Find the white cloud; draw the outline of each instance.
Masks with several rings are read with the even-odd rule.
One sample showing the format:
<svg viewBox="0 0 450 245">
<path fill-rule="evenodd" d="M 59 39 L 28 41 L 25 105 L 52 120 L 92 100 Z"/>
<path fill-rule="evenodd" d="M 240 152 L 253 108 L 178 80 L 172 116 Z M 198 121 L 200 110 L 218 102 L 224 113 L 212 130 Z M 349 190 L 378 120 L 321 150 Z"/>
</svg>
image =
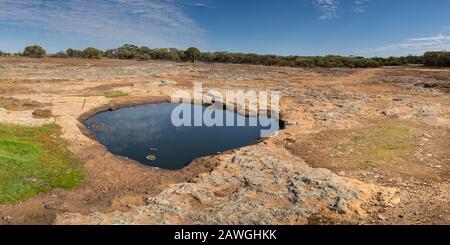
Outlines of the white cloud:
<svg viewBox="0 0 450 245">
<path fill-rule="evenodd" d="M 450 41 L 450 36 L 445 36 L 441 34 L 438 34 L 440 35 L 430 37 L 414 38 L 407 39 L 408 44 L 409 43 L 426 42 L 430 41 L 431 42 L 436 42 L 440 43 L 448 41 Z"/>
<path fill-rule="evenodd" d="M 365 49 L 367 50 L 356 51 L 359 53 L 372 53 L 390 51 L 405 51 L 419 53 L 427 51 L 446 50 L 450 50 L 450 36 L 445 36 L 440 34 L 435 36 L 414 38 L 410 38 L 400 43 L 383 46 L 375 48 Z"/>
<path fill-rule="evenodd" d="M 64 1 L 44 0 L 0 0 L 0 25 L 11 25 L 73 34 L 94 40 L 113 40 L 117 42 L 132 42 L 154 46 L 175 47 L 180 47 L 202 43 L 205 32 L 194 20 L 184 13 L 181 0 L 68 0 Z"/>
<path fill-rule="evenodd" d="M 355 0 L 354 3 L 354 5 L 353 12 L 360 13 L 365 13 L 366 11 L 366 4 L 370 1 L 368 0 Z"/>
<path fill-rule="evenodd" d="M 321 13 L 321 14 L 318 19 L 324 20 L 337 18 L 338 16 L 338 11 L 340 7 L 340 2 L 337 0 L 312 0 L 313 4 Z M 367 4 L 368 4 L 370 0 L 353 0 L 353 5 L 352 12 L 358 13 L 361 14 L 366 12 Z"/>
<path fill-rule="evenodd" d="M 313 3 L 316 8 L 321 12 L 321 16 L 320 14 L 319 19 L 324 20 L 328 19 L 332 19 L 338 17 L 337 12 L 339 2 L 336 0 L 313 0 Z"/>
</svg>

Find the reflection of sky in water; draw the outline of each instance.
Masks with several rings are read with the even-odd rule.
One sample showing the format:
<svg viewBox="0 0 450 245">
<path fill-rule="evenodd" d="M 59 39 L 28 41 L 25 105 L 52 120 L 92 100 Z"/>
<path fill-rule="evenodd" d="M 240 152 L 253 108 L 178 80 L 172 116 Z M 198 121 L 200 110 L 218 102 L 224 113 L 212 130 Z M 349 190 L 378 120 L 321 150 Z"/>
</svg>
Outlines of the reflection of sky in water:
<svg viewBox="0 0 450 245">
<path fill-rule="evenodd" d="M 169 169 L 179 169 L 185 166 L 196 157 L 205 156 L 251 144 L 259 138 L 262 127 L 251 127 L 247 126 L 241 127 L 176 127 L 172 125 L 171 118 L 172 110 L 179 104 L 164 103 L 160 104 L 153 104 L 127 108 L 123 108 L 115 111 L 104 112 L 96 115 L 86 121 L 86 126 L 94 122 L 100 122 L 103 126 L 101 130 L 90 129 L 99 142 L 105 145 L 112 153 L 130 158 L 138 161 L 144 164 Z M 224 111 L 218 110 L 218 112 L 225 113 L 224 118 L 231 116 L 243 118 L 244 117 L 229 111 Z M 192 115 L 195 108 L 205 110 L 203 106 L 186 104 L 185 106 L 191 106 Z M 156 161 L 150 161 L 145 158 L 149 155 L 156 155 Z M 151 148 L 156 148 L 158 151 L 152 151 Z"/>
</svg>

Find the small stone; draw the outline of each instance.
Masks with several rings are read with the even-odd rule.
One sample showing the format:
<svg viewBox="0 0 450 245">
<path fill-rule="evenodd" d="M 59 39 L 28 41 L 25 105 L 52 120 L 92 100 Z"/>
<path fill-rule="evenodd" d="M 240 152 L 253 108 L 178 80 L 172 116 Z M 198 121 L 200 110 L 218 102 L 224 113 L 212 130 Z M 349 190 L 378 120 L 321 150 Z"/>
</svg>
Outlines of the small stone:
<svg viewBox="0 0 450 245">
<path fill-rule="evenodd" d="M 399 197 L 394 197 L 396 198 L 393 198 L 390 200 L 391 204 L 396 205 L 400 204 L 401 200 Z"/>
<path fill-rule="evenodd" d="M 386 220 L 386 217 L 381 214 L 380 214 L 376 217 L 380 220 L 384 220 L 382 221 Z"/>
<path fill-rule="evenodd" d="M 296 142 L 295 138 L 289 137 L 285 139 L 287 142 L 291 143 L 295 143 Z"/>
<path fill-rule="evenodd" d="M 147 160 L 154 161 L 156 160 L 156 156 L 152 155 L 148 155 L 146 158 Z"/>
<path fill-rule="evenodd" d="M 424 88 L 432 88 L 438 85 L 437 84 L 435 81 L 426 81 L 428 82 L 424 82 L 423 85 Z"/>
<path fill-rule="evenodd" d="M 1 219 L 4 220 L 11 220 L 12 218 L 12 217 L 8 215 L 9 216 L 2 216 Z"/>
<path fill-rule="evenodd" d="M 430 138 L 431 140 L 432 136 L 430 135 L 425 133 L 424 135 L 423 133 L 423 137 Z"/>
<path fill-rule="evenodd" d="M 386 116 L 390 116 L 393 114 L 391 112 L 387 110 L 383 110 L 381 113 L 382 115 Z"/>
</svg>

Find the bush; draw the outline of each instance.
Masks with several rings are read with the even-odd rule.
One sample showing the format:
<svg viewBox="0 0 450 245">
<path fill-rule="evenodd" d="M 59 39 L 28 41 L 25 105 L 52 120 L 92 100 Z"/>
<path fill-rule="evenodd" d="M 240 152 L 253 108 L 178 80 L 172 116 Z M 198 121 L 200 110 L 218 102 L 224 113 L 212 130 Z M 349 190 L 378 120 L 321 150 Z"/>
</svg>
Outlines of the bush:
<svg viewBox="0 0 450 245">
<path fill-rule="evenodd" d="M 0 57 L 8 57 L 14 55 L 16 54 L 7 53 L 0 50 Z"/>
<path fill-rule="evenodd" d="M 73 58 L 81 58 L 83 55 L 83 51 L 69 48 L 69 49 L 66 50 L 66 53 L 68 57 Z"/>
<path fill-rule="evenodd" d="M 51 110 L 47 109 L 37 109 L 33 111 L 32 114 L 35 118 L 48 118 L 52 117 L 52 114 Z"/>
<path fill-rule="evenodd" d="M 424 55 L 424 64 L 427 66 L 433 66 L 450 67 L 450 52 L 442 51 L 440 52 L 426 52 Z"/>
<path fill-rule="evenodd" d="M 45 57 L 46 53 L 46 50 L 40 46 L 38 45 L 31 45 L 33 46 L 28 46 L 24 49 L 23 56 L 35 58 L 41 58 Z"/>
<path fill-rule="evenodd" d="M 126 44 L 121 47 L 119 47 L 116 51 L 116 57 L 120 59 L 135 59 L 139 58 L 139 47 L 138 47 L 134 45 Z"/>
<path fill-rule="evenodd" d="M 103 55 L 102 51 L 98 49 L 92 47 L 88 47 L 90 48 L 86 48 L 82 53 L 82 57 L 84 58 L 91 59 L 101 59 Z"/>
<path fill-rule="evenodd" d="M 67 52 L 61 51 L 57 53 L 50 56 L 50 57 L 55 58 L 68 58 L 68 55 L 65 53 Z"/>
</svg>

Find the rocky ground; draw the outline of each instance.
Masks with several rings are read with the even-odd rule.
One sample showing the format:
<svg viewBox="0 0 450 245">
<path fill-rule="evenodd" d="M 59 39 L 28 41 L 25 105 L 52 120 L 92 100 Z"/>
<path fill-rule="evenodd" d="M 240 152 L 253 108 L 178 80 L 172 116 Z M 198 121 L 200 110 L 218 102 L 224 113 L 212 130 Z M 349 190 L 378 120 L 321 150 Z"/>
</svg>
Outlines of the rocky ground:
<svg viewBox="0 0 450 245">
<path fill-rule="evenodd" d="M 62 137 L 68 141 L 70 150 L 84 162 L 86 180 L 81 188 L 74 190 L 57 189 L 14 205 L 0 205 L 0 223 L 13 224 L 283 224 L 450 224 L 449 172 L 450 70 L 409 67 L 370 69 L 306 69 L 240 65 L 102 60 L 1 58 L 0 63 L 0 122 L 36 126 L 54 122 L 62 128 Z M 237 89 L 275 90 L 281 92 L 281 115 L 287 127 L 275 136 L 250 146 L 194 160 L 187 168 L 179 171 L 169 171 L 143 166 L 135 162 L 113 155 L 88 135 L 78 120 L 106 108 L 165 101 L 177 90 L 192 90 L 193 82 L 202 82 L 205 89 L 224 91 Z M 52 109 L 52 118 L 36 118 L 31 114 L 38 109 Z"/>
</svg>

